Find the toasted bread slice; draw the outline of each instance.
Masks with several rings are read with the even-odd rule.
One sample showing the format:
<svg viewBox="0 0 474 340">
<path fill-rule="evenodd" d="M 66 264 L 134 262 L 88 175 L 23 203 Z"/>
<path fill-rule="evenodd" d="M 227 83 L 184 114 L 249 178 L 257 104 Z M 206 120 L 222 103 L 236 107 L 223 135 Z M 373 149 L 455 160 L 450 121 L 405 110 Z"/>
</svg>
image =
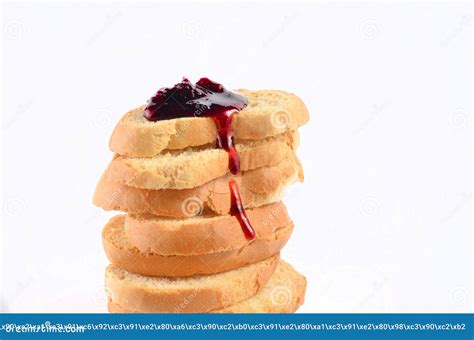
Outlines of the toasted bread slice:
<svg viewBox="0 0 474 340">
<path fill-rule="evenodd" d="M 280 259 L 279 264 L 267 283 L 258 293 L 251 297 L 240 302 L 222 308 L 209 311 L 209 313 L 291 313 L 296 311 L 304 302 L 306 286 L 306 278 L 293 269 L 291 265 Z M 108 306 L 109 313 L 147 313 L 148 308 L 142 308 L 143 303 L 135 303 L 136 309 L 126 309 L 120 305 L 114 300 L 109 299 Z M 177 307 L 173 312 L 180 313 L 187 312 Z"/>
<path fill-rule="evenodd" d="M 232 215 L 202 216 L 192 217 L 185 219 L 178 219 L 158 217 L 151 215 L 132 215 L 125 216 L 125 232 L 128 242 L 142 252 L 171 256 L 178 255 L 186 256 L 225 252 L 249 246 L 249 242 L 246 238 L 237 219 Z M 293 225 L 283 202 L 279 201 L 274 203 L 256 208 L 247 209 L 246 213 L 256 233 L 256 240 L 267 240 L 269 244 L 274 241 L 275 236 L 279 230 Z"/>
<path fill-rule="evenodd" d="M 112 161 L 109 168 L 112 177 L 120 179 L 123 184 L 137 188 L 150 189 L 185 189 L 197 187 L 216 178 L 224 176 L 228 173 L 229 161 L 227 152 L 214 146 L 203 148 L 191 148 L 183 150 L 165 152 L 150 158 L 125 157 L 118 155 Z M 240 161 L 240 170 L 245 171 L 264 166 L 271 166 L 277 164 L 292 153 L 296 149 L 298 142 L 298 134 L 296 130 L 260 140 L 236 145 Z"/>
<path fill-rule="evenodd" d="M 126 113 L 116 126 L 110 139 L 109 146 L 112 151 L 123 156 L 138 157 L 152 157 L 159 154 L 164 150 L 176 150 L 214 143 L 216 138 L 216 126 L 211 118 L 202 117 L 182 118 L 152 122 L 143 117 L 144 105 Z M 236 90 L 248 99 L 247 107 L 235 115 L 232 124 L 236 143 L 247 140 L 257 140 L 277 135 L 287 131 L 295 130 L 309 120 L 308 110 L 300 98 L 293 94 L 282 91 L 272 90 L 255 91 L 245 90 Z"/>
<path fill-rule="evenodd" d="M 279 253 L 290 237 L 293 227 L 292 223 L 275 228 L 273 232 L 262 239 L 261 232 L 253 241 L 248 241 L 240 247 L 230 248 L 224 251 L 208 253 L 185 255 L 165 255 L 150 251 L 143 252 L 132 245 L 127 238 L 124 228 L 125 215 L 120 215 L 112 218 L 103 229 L 102 236 L 104 248 L 108 258 L 113 264 L 130 272 L 144 275 L 157 276 L 179 277 L 218 273 L 261 261 Z M 189 250 L 191 254 L 194 248 L 200 247 L 198 237 L 195 244 Z M 171 243 L 179 243 L 180 239 L 176 238 L 167 239 Z M 238 231 L 242 234 L 238 225 Z"/>
<path fill-rule="evenodd" d="M 134 188 L 123 184 L 106 169 L 97 186 L 94 196 L 94 204 L 106 210 L 117 210 L 137 214 L 149 213 L 154 215 L 181 218 L 185 218 L 198 215 L 200 213 L 229 214 L 230 208 L 230 194 L 228 180 L 228 176 L 220 177 L 195 188 L 178 190 L 170 189 L 152 190 Z M 303 180 L 302 166 L 294 154 L 275 165 L 242 172 L 234 178 L 239 187 L 242 200 L 245 208 L 252 208 L 278 201 L 287 187 L 298 179 Z"/>
<path fill-rule="evenodd" d="M 267 282 L 277 265 L 280 257 L 276 255 L 269 259 L 218 274 L 197 276 L 186 278 L 177 278 L 145 276 L 131 273 L 114 265 L 109 265 L 106 270 L 105 281 L 105 288 L 109 298 L 124 308 L 131 310 L 137 310 L 152 313 L 171 313 L 176 312 L 199 313 L 221 308 L 243 301 L 259 292 Z"/>
</svg>

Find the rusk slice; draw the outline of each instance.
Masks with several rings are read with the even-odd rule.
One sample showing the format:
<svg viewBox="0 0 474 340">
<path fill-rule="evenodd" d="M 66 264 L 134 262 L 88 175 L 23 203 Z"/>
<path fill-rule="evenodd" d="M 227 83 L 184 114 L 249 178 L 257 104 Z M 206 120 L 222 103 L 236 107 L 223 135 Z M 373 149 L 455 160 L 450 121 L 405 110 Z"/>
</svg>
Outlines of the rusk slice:
<svg viewBox="0 0 474 340">
<path fill-rule="evenodd" d="M 293 267 L 281 259 L 275 271 L 263 289 L 255 295 L 238 303 L 222 308 L 213 310 L 208 313 L 290 313 L 294 312 L 303 304 L 305 295 L 306 285 L 306 278 L 293 269 Z M 132 309 L 126 309 L 113 300 L 109 300 L 108 305 L 109 312 L 114 313 L 147 313 L 144 309 L 138 308 L 132 311 Z M 182 312 L 178 309 L 177 312 Z"/>
<path fill-rule="evenodd" d="M 110 139 L 109 146 L 112 151 L 121 155 L 135 157 L 152 157 L 159 154 L 164 150 L 175 150 L 214 143 L 216 138 L 216 128 L 212 119 L 203 117 L 183 118 L 152 122 L 143 117 L 144 105 L 126 113 L 116 126 Z M 246 140 L 258 140 L 296 129 L 307 122 L 309 118 L 308 110 L 300 98 L 293 94 L 282 91 L 272 90 L 255 91 L 245 90 L 236 90 L 248 98 L 248 106 L 233 117 L 232 124 L 236 143 Z"/>
<path fill-rule="evenodd" d="M 183 189 L 194 188 L 221 176 L 225 176 L 228 172 L 228 153 L 224 150 L 211 146 L 175 151 L 168 151 L 150 158 L 135 158 L 116 155 L 110 165 L 109 170 L 112 177 L 120 179 L 123 184 L 137 188 L 150 189 Z M 265 139 L 236 145 L 240 161 L 240 167 L 242 171 L 250 170 L 261 167 L 274 165 L 290 155 L 296 149 L 298 142 L 298 131 L 292 131 Z"/>
<path fill-rule="evenodd" d="M 178 277 L 218 273 L 261 261 L 279 253 L 288 240 L 293 230 L 293 224 L 283 225 L 265 238 L 257 237 L 238 248 L 233 248 L 220 252 L 206 253 L 190 255 L 165 255 L 154 252 L 142 252 L 131 244 L 127 238 L 124 229 L 124 214 L 112 218 L 103 229 L 102 238 L 105 251 L 110 262 L 119 267 L 133 273 L 152 276 L 161 276 Z M 199 247 L 198 242 L 194 247 Z M 236 226 L 241 232 L 240 226 Z M 193 252 L 192 246 L 189 251 Z"/>
<path fill-rule="evenodd" d="M 249 242 L 246 238 L 236 217 L 229 215 L 200 216 L 183 219 L 164 218 L 151 215 L 126 215 L 125 220 L 125 231 L 128 242 L 143 252 L 151 252 L 163 255 L 182 255 L 186 256 L 224 252 L 249 246 Z M 246 210 L 247 215 L 256 233 L 256 240 L 266 240 L 270 243 L 276 241 L 275 236 L 279 231 L 293 225 L 283 202 L 279 201 L 274 203 Z"/>
<path fill-rule="evenodd" d="M 97 186 L 94 196 L 94 204 L 106 210 L 117 210 L 137 214 L 149 213 L 154 215 L 181 218 L 187 218 L 202 213 L 228 214 L 230 210 L 230 194 L 228 180 L 228 176 L 220 177 L 195 188 L 178 190 L 170 189 L 152 190 L 134 188 L 123 184 L 106 169 Z M 289 157 L 284 159 L 276 165 L 245 171 L 234 177 L 239 187 L 242 200 L 245 208 L 252 208 L 278 201 L 286 188 L 296 180 L 303 180 L 301 164 L 293 153 Z"/>
<path fill-rule="evenodd" d="M 126 309 L 134 311 L 141 311 L 149 313 L 200 313 L 222 308 L 242 301 L 258 293 L 267 282 L 278 264 L 279 256 L 277 255 L 266 260 L 232 270 L 217 274 L 184 278 L 154 277 L 140 275 L 131 273 L 114 265 L 109 265 L 106 270 L 105 281 L 105 289 L 110 299 Z"/>
</svg>

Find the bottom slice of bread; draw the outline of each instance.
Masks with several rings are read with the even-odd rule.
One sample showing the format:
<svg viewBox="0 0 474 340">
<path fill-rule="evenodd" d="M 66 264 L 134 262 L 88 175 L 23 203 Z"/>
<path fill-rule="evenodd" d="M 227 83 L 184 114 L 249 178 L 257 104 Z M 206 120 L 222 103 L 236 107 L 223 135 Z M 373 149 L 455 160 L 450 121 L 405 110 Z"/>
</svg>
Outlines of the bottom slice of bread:
<svg viewBox="0 0 474 340">
<path fill-rule="evenodd" d="M 258 293 L 265 285 L 274 271 L 279 261 L 279 254 L 265 260 L 221 273 L 209 275 L 202 275 L 185 278 L 181 278 L 150 276 L 145 276 L 129 272 L 112 264 L 107 267 L 105 278 L 105 287 L 108 297 L 118 304 L 127 309 L 153 313 L 202 313 L 221 308 L 240 302 Z"/>
<path fill-rule="evenodd" d="M 306 280 L 304 276 L 300 274 L 289 264 L 281 260 L 276 269 L 267 283 L 258 293 L 242 301 L 228 306 L 207 311 L 209 313 L 291 313 L 296 311 L 304 302 L 306 286 Z M 142 303 L 136 303 L 134 308 L 126 308 L 122 306 L 118 300 L 123 301 L 117 297 L 111 300 L 109 295 L 108 311 L 112 313 L 150 313 L 150 308 Z M 190 312 L 187 306 L 193 301 L 191 296 L 180 304 L 171 312 L 178 313 L 183 313 Z M 157 310 L 162 310 L 158 300 L 154 309 Z"/>
</svg>

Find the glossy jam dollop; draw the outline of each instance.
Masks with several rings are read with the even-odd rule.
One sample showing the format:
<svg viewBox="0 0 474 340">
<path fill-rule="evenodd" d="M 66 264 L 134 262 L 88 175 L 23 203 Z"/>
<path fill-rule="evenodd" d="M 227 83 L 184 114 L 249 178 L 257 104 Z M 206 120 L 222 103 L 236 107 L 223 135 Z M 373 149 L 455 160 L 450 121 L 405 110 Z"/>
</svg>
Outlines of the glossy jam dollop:
<svg viewBox="0 0 474 340">
<path fill-rule="evenodd" d="M 237 93 L 225 89 L 222 85 L 207 78 L 201 78 L 196 84 L 192 84 L 186 77 L 180 82 L 172 87 L 159 89 L 155 95 L 149 100 L 145 110 L 145 118 L 152 121 L 164 120 L 187 117 L 215 117 L 223 115 L 226 111 L 240 111 L 247 105 L 247 101 L 245 97 Z"/>
</svg>

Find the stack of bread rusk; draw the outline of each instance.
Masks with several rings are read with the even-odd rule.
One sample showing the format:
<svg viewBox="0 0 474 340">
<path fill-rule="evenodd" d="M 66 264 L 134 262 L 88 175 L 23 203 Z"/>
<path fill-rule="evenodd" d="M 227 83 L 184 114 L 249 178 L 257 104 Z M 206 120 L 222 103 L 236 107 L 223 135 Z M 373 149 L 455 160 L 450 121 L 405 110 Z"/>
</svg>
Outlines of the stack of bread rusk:
<svg viewBox="0 0 474 340">
<path fill-rule="evenodd" d="M 240 162 L 240 172 L 234 176 L 229 170 L 229 157 L 226 150 L 216 147 L 217 128 L 214 120 L 208 117 L 187 117 L 155 121 L 147 120 L 144 115 L 145 105 L 130 111 L 121 118 L 114 130 L 109 145 L 115 155 L 100 179 L 94 195 L 94 204 L 106 210 L 117 210 L 127 213 L 111 218 L 102 231 L 104 249 L 111 264 L 106 268 L 105 287 L 109 299 L 108 310 L 113 313 L 292 313 L 304 302 L 306 279 L 289 264 L 281 259 L 279 254 L 291 235 L 294 226 L 281 199 L 286 188 L 294 182 L 303 180 L 302 167 L 295 154 L 298 143 L 298 128 L 309 121 L 308 109 L 297 96 L 283 91 L 269 90 L 261 91 L 235 90 L 246 98 L 248 104 L 232 117 L 233 140 Z M 242 225 L 231 205 L 230 179 L 238 185 L 242 206 L 255 235 L 251 238 L 243 232 Z"/>
</svg>

